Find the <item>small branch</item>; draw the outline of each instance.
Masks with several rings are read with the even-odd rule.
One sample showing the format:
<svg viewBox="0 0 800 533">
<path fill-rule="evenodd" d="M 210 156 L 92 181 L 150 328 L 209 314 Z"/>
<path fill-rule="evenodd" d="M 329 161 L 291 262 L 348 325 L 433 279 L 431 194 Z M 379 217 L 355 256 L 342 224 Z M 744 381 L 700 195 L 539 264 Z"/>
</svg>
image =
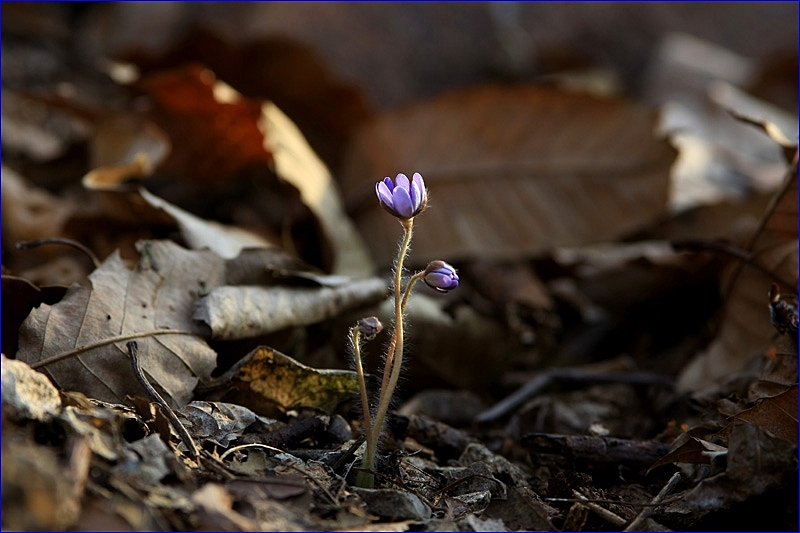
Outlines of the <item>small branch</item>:
<svg viewBox="0 0 800 533">
<path fill-rule="evenodd" d="M 126 344 L 131 361 L 132 368 L 137 379 L 152 400 L 160 406 L 163 412 L 186 446 L 188 450 L 189 457 L 195 461 L 199 456 L 199 452 L 192 438 L 186 429 L 179 420 L 171 408 L 167 403 L 148 381 L 144 374 L 140 365 L 138 354 L 138 344 L 134 341 L 130 341 Z"/>
<path fill-rule="evenodd" d="M 674 240 L 671 244 L 674 250 L 679 251 L 710 251 L 731 257 L 740 261 L 744 264 L 753 268 L 770 278 L 788 287 L 796 286 L 797 284 L 783 278 L 778 274 L 766 268 L 757 262 L 754 254 L 725 241 L 721 240 L 691 239 Z"/>
<path fill-rule="evenodd" d="M 42 367 L 85 352 L 99 347 L 124 341 L 151 336 L 174 334 L 199 336 L 194 333 L 188 331 L 178 330 L 155 330 L 111 337 L 98 342 L 76 348 L 70 351 L 61 353 L 46 359 L 28 365 L 33 369 L 37 369 Z"/>
<path fill-rule="evenodd" d="M 655 506 L 661 502 L 675 487 L 681 479 L 681 476 L 680 472 L 675 472 L 666 485 L 662 489 L 653 499 L 651 502 L 651 506 L 645 507 L 629 525 L 623 530 L 625 532 L 638 530 L 643 522 L 653 513 Z"/>
<path fill-rule="evenodd" d="M 60 244 L 72 247 L 84 253 L 91 261 L 95 269 L 99 268 L 101 264 L 100 260 L 97 257 L 88 247 L 74 240 L 63 238 L 57 238 L 45 238 L 32 241 L 24 241 L 16 243 L 16 248 L 22 250 L 34 248 L 46 244 Z"/>
<path fill-rule="evenodd" d="M 581 503 L 596 513 L 596 514 L 615 526 L 620 527 L 624 526 L 627 522 L 625 519 L 614 513 L 604 508 L 597 504 L 592 502 L 587 498 L 577 491 L 573 489 L 572 493 Z"/>
<path fill-rule="evenodd" d="M 280 453 L 284 453 L 284 451 L 278 448 L 273 447 L 268 445 L 257 443 L 251 443 L 247 444 L 243 444 L 229 449 L 222 454 L 219 458 L 220 461 L 223 461 L 227 456 L 236 451 L 248 448 L 261 448 Z"/>
</svg>

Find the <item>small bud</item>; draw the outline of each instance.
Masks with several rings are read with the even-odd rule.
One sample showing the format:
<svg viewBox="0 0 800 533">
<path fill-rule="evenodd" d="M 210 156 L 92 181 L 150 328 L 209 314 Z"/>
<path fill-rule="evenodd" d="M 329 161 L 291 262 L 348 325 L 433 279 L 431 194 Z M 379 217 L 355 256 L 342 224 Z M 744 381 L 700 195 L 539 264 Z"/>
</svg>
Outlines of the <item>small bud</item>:
<svg viewBox="0 0 800 533">
<path fill-rule="evenodd" d="M 366 340 L 372 340 L 383 328 L 382 324 L 377 317 L 371 316 L 358 320 L 356 327 L 360 333 L 364 336 Z"/>
<path fill-rule="evenodd" d="M 458 287 L 459 283 L 459 278 L 456 271 L 452 266 L 445 262 L 440 260 L 435 260 L 430 262 L 424 271 L 422 279 L 430 287 L 440 292 L 447 292 Z"/>
<path fill-rule="evenodd" d="M 382 207 L 395 217 L 406 220 L 412 218 L 422 212 L 427 205 L 427 192 L 422 176 L 418 173 L 414 173 L 410 181 L 405 174 L 399 173 L 396 177 L 394 182 L 388 177 L 376 183 L 376 193 Z"/>
</svg>

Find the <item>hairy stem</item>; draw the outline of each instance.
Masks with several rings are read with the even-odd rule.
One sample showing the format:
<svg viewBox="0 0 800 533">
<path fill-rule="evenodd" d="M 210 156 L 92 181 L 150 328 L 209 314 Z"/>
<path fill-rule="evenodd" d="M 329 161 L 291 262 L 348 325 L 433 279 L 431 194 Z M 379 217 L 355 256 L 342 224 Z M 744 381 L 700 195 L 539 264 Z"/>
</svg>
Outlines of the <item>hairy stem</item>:
<svg viewBox="0 0 800 533">
<path fill-rule="evenodd" d="M 373 438 L 371 427 L 371 416 L 367 390 L 365 380 L 361 357 L 360 340 L 360 333 L 359 328 L 355 327 L 351 329 L 351 339 L 353 347 L 353 351 L 361 398 L 364 422 L 364 432 L 366 439 L 368 448 L 371 447 L 371 442 Z"/>
<path fill-rule="evenodd" d="M 395 267 L 394 296 L 395 303 L 394 330 L 387 353 L 378 405 L 372 429 L 372 438 L 368 439 L 362 465 L 363 469 L 358 479 L 359 485 L 369 488 L 374 485 L 374 474 L 378 440 L 389 405 L 401 371 L 403 352 L 403 313 L 402 280 L 404 260 L 408 252 L 413 230 L 413 219 L 400 220 L 404 233 L 402 242 L 399 250 Z"/>
</svg>

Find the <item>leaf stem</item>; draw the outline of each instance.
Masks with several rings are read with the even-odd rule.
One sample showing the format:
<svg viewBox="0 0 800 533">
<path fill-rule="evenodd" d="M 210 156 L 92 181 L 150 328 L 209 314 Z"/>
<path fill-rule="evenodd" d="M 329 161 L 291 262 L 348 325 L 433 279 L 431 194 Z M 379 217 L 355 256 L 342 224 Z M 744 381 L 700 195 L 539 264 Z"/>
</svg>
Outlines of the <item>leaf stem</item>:
<svg viewBox="0 0 800 533">
<path fill-rule="evenodd" d="M 171 330 L 166 329 L 162 330 L 157 330 L 147 331 L 107 338 L 97 342 L 79 347 L 69 351 L 61 353 L 46 359 L 38 361 L 29 365 L 33 370 L 91 350 L 107 345 L 129 340 L 151 336 L 174 334 L 177 335 L 190 335 L 200 337 L 196 333 L 182 330 Z"/>
<path fill-rule="evenodd" d="M 186 429 L 178 419 L 174 412 L 160 394 L 154 389 L 145 376 L 141 367 L 138 354 L 138 345 L 136 341 L 129 341 L 126 345 L 134 373 L 137 379 L 144 389 L 151 400 L 158 404 L 164 414 L 187 448 L 189 457 L 194 460 L 198 459 L 199 452 L 192 438 Z"/>
</svg>

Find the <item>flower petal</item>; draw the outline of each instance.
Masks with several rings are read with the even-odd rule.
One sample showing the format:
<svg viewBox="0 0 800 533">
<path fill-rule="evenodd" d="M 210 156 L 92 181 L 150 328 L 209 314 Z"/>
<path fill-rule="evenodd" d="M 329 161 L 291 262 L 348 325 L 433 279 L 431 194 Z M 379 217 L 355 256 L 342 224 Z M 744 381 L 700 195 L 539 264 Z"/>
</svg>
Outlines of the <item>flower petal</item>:
<svg viewBox="0 0 800 533">
<path fill-rule="evenodd" d="M 383 181 L 383 182 L 387 187 L 387 188 L 390 192 L 393 191 L 393 190 L 395 186 L 393 182 L 390 177 L 385 177 Z"/>
<path fill-rule="evenodd" d="M 410 192 L 410 182 L 408 178 L 404 173 L 398 173 L 395 179 L 396 187 L 403 187 Z"/>
<path fill-rule="evenodd" d="M 425 186 L 424 181 L 420 173 L 416 172 L 415 172 L 412 177 L 413 179 L 413 183 L 417 184 L 420 189 L 421 190 L 425 190 Z"/>
<path fill-rule="evenodd" d="M 420 188 L 416 182 L 411 183 L 411 193 L 410 195 L 412 203 L 413 209 L 416 213 L 419 210 L 422 204 L 422 192 Z"/>
<path fill-rule="evenodd" d="M 380 202 L 393 209 L 393 197 L 391 191 L 385 182 L 377 182 L 376 185 L 376 192 Z"/>
<path fill-rule="evenodd" d="M 399 186 L 394 188 L 393 194 L 393 203 L 391 206 L 395 212 L 403 218 L 410 218 L 415 214 L 414 211 L 410 195 L 408 189 Z"/>
</svg>

